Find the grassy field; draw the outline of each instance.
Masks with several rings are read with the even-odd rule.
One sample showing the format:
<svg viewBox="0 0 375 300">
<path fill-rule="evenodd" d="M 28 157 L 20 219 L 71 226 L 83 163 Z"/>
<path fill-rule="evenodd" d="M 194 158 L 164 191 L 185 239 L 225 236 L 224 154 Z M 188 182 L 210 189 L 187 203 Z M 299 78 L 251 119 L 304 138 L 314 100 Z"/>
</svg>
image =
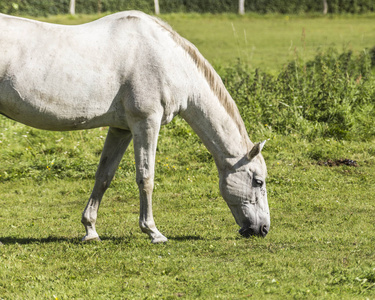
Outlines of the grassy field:
<svg viewBox="0 0 375 300">
<path fill-rule="evenodd" d="M 190 128 L 179 117 L 161 130 L 158 148 L 154 200 L 154 214 L 158 228 L 170 239 L 166 245 L 152 245 L 138 227 L 139 200 L 135 177 L 134 158 L 131 146 L 125 155 L 115 178 L 105 196 L 99 211 L 97 228 L 103 242 L 84 244 L 79 241 L 85 233 L 80 219 L 93 185 L 94 174 L 106 133 L 104 128 L 79 132 L 47 132 L 33 129 L 1 117 L 0 144 L 1 165 L 0 170 L 0 240 L 4 243 L 0 248 L 0 299 L 198 299 L 281 299 L 375 299 L 375 204 L 375 141 L 338 140 L 322 137 L 309 141 L 294 133 L 283 135 L 264 129 L 249 134 L 253 141 L 269 138 L 263 153 L 267 162 L 269 177 L 267 182 L 271 219 L 271 230 L 266 238 L 241 239 L 231 213 L 219 193 L 217 173 L 213 159 Z M 375 25 L 371 17 L 311 18 L 276 16 L 239 18 L 231 16 L 165 15 L 166 19 L 183 35 L 196 43 L 200 50 L 215 64 L 222 68 L 239 56 L 254 66 L 277 72 L 295 53 L 289 47 L 292 41 L 308 60 L 318 45 L 324 46 L 349 44 L 355 51 L 372 46 L 370 38 Z M 330 167 L 324 163 L 341 159 L 356 160 L 357 166 L 338 165 Z M 88 18 L 60 17 L 49 21 L 79 23 Z M 247 47 L 243 39 L 243 28 L 257 28 L 253 38 L 247 31 Z M 306 33 L 306 48 L 301 40 L 302 27 Z M 236 30 L 238 39 L 232 30 L 231 22 Z M 288 32 L 279 27 L 286 25 Z"/>
</svg>

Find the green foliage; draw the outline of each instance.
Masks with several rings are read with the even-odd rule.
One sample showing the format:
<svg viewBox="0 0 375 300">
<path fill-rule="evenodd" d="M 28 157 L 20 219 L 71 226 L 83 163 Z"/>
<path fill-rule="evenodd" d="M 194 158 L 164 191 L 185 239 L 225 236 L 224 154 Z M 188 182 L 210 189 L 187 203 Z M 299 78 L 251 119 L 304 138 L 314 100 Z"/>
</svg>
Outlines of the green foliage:
<svg viewBox="0 0 375 300">
<path fill-rule="evenodd" d="M 68 13 L 69 5 L 69 0 L 0 0 L 0 12 L 10 14 L 19 14 L 35 16 L 45 16 L 51 14 L 64 14 Z M 238 9 L 238 0 L 160 0 L 160 8 L 163 13 L 179 12 L 216 13 L 237 13 Z M 310 0 L 254 0 L 250 1 L 246 1 L 246 11 L 258 13 L 273 13 L 290 14 L 322 12 L 323 8 L 322 1 Z M 76 0 L 76 12 L 82 14 L 89 14 L 105 12 L 113 12 L 125 10 L 140 10 L 148 13 L 152 13 L 154 9 L 154 2 L 151 0 Z M 358 0 L 354 1 L 336 0 L 328 0 L 328 11 L 331 13 L 366 13 L 375 11 L 375 3 L 371 0 Z"/>
<path fill-rule="evenodd" d="M 69 5 L 69 0 L 61 0 L 57 1 L 53 0 L 16 0 L 8 1 L 2 0 L 0 3 L 0 12 L 8 14 L 21 14 L 33 16 L 45 16 L 51 14 L 59 14 L 68 13 Z"/>
<path fill-rule="evenodd" d="M 271 13 L 294 14 L 310 12 L 323 12 L 323 1 L 309 0 L 271 0 L 273 1 L 265 0 L 253 0 L 251 1 L 247 1 L 246 6 L 248 11 L 251 11 L 259 13 Z M 366 13 L 375 11 L 375 5 L 374 1 L 370 0 L 358 0 L 354 1 L 340 0 L 327 0 L 328 8 L 328 13 Z"/>
<path fill-rule="evenodd" d="M 323 12 L 323 1 L 299 0 L 275 0 L 271 1 L 263 0 L 256 0 L 254 1 L 247 1 L 246 5 L 246 9 L 252 11 L 260 13 L 273 13 L 292 14 L 308 12 Z"/>
<path fill-rule="evenodd" d="M 161 10 L 163 11 L 168 8 L 171 2 L 180 3 L 180 10 L 176 10 L 178 11 L 187 12 L 208 13 L 206 12 L 213 13 L 234 12 L 238 12 L 238 1 L 234 0 L 203 0 L 205 1 L 199 0 L 161 0 L 160 4 L 161 6 Z M 177 12 L 172 10 L 170 12 Z"/>
<path fill-rule="evenodd" d="M 368 51 L 364 50 L 357 56 L 350 51 L 339 53 L 333 49 L 318 53 L 312 61 L 304 62 L 297 58 L 291 62 L 277 75 L 270 75 L 257 69 L 253 72 L 240 63 L 233 67 L 227 69 L 223 78 L 230 93 L 237 102 L 248 129 L 257 131 L 261 127 L 277 133 L 288 134 L 296 132 L 309 139 L 314 139 L 319 136 L 343 139 L 372 139 L 375 135 L 375 129 L 370 125 L 375 123 L 375 80 L 371 71 L 371 57 Z"/>
<path fill-rule="evenodd" d="M 0 10 L 2 13 L 13 14 L 18 14 L 34 16 L 44 16 L 58 14 L 67 14 L 69 11 L 69 6 L 70 0 L 14 0 L 10 1 L 6 0 L 0 0 Z M 150 13 L 153 11 L 153 0 L 141 0 L 143 1 L 131 0 L 76 0 L 76 13 L 85 14 L 94 14 L 102 12 L 112 12 L 135 9 Z"/>
<path fill-rule="evenodd" d="M 375 10 L 375 2 L 371 0 L 356 0 L 352 1 L 342 0 L 328 0 L 327 3 L 328 1 L 329 12 L 336 13 L 361 13 L 374 12 Z"/>
</svg>

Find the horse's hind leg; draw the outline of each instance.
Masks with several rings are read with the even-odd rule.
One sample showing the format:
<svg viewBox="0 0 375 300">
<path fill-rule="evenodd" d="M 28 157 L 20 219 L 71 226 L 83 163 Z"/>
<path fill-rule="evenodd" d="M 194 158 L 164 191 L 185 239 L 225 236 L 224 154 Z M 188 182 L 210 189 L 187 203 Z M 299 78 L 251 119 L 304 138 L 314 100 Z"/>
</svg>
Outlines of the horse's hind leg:
<svg viewBox="0 0 375 300">
<path fill-rule="evenodd" d="M 112 179 L 116 171 L 124 153 L 126 150 L 132 138 L 131 132 L 114 128 L 110 128 L 108 132 L 95 178 L 95 184 L 92 193 L 85 209 L 82 215 L 82 222 L 86 230 L 86 234 L 82 241 L 96 240 L 100 240 L 95 228 L 96 219 L 100 203 L 104 193 L 109 186 Z"/>
</svg>

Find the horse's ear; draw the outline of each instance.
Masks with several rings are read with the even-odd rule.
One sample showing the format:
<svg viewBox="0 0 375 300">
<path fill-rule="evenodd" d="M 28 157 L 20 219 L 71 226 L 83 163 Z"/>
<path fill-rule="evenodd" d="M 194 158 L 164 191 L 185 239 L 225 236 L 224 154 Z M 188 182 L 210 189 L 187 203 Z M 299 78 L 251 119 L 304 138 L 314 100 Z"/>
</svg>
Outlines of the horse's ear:
<svg viewBox="0 0 375 300">
<path fill-rule="evenodd" d="M 264 146 L 266 142 L 266 140 L 263 140 L 265 141 L 255 144 L 248 154 L 247 153 L 247 157 L 250 161 L 256 156 L 260 153 Z"/>
</svg>

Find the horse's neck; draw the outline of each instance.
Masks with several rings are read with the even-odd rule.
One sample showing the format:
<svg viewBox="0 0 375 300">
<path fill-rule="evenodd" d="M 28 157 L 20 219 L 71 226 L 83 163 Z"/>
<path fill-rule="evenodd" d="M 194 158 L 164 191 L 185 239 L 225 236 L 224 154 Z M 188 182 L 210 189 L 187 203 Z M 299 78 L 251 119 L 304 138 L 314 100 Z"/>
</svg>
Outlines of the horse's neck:
<svg viewBox="0 0 375 300">
<path fill-rule="evenodd" d="M 234 158 L 245 156 L 251 146 L 251 142 L 246 134 L 246 130 L 237 110 L 231 113 L 224 106 L 212 91 L 199 94 L 199 97 L 192 97 L 186 110 L 181 115 L 193 129 L 201 139 L 207 148 L 212 154 L 219 169 L 226 168 L 228 163 Z"/>
</svg>

